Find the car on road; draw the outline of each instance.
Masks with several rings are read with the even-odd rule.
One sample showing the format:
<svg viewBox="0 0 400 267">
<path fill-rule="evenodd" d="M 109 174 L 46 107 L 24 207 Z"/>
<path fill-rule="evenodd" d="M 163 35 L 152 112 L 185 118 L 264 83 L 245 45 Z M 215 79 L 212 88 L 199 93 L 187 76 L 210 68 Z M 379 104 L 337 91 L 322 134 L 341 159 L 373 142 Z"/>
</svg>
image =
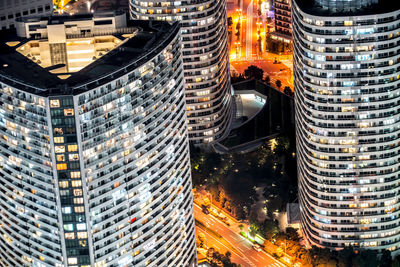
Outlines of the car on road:
<svg viewBox="0 0 400 267">
<path fill-rule="evenodd" d="M 254 247 L 252 248 L 258 252 L 262 251 L 261 250 L 261 247 L 257 244 L 255 244 L 251 247 Z"/>
<path fill-rule="evenodd" d="M 206 215 L 210 214 L 210 212 L 208 208 L 206 206 L 202 205 L 202 212 L 206 214 Z"/>
</svg>

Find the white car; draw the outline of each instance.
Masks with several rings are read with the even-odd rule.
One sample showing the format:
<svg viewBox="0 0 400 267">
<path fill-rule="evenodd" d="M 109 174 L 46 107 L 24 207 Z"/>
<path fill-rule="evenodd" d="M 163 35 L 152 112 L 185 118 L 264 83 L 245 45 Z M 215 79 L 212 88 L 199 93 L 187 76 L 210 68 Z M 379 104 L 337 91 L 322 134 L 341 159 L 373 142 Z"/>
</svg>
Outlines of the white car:
<svg viewBox="0 0 400 267">
<path fill-rule="evenodd" d="M 259 252 L 261 251 L 261 247 L 259 245 L 255 244 L 252 246 L 254 250 L 255 249 L 258 253 Z"/>
</svg>

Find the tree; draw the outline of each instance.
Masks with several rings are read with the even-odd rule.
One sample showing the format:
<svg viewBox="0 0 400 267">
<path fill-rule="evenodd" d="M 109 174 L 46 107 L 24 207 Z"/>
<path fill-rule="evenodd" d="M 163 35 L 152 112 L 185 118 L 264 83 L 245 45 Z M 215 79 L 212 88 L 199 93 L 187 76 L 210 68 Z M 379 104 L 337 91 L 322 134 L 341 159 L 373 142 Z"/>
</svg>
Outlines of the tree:
<svg viewBox="0 0 400 267">
<path fill-rule="evenodd" d="M 263 79 L 264 71 L 260 68 L 256 66 L 252 65 L 250 65 L 244 72 L 244 76 L 249 79 L 251 79 L 253 78 L 257 80 L 261 80 Z"/>
<path fill-rule="evenodd" d="M 198 236 L 198 243 L 199 241 L 198 247 L 202 248 L 203 246 L 204 248 L 205 244 L 206 238 L 204 233 L 199 233 Z"/>
<path fill-rule="evenodd" d="M 235 34 L 237 38 L 237 41 L 239 41 L 240 35 L 241 24 L 239 23 L 237 23 L 236 28 L 236 33 Z"/>
<path fill-rule="evenodd" d="M 292 90 L 289 86 L 285 86 L 283 92 L 287 95 L 293 97 L 294 94 Z"/>
<path fill-rule="evenodd" d="M 288 137 L 284 136 L 282 137 L 277 138 L 277 142 L 276 146 L 274 150 L 274 153 L 278 156 L 282 156 L 287 155 L 290 147 L 290 140 Z"/>
<path fill-rule="evenodd" d="M 336 267 L 336 258 L 335 258 L 330 250 L 326 248 L 320 248 L 315 246 L 314 245 L 310 251 L 311 255 L 311 261 L 313 266 L 318 267 Z"/>
<path fill-rule="evenodd" d="M 281 88 L 282 84 L 283 83 L 279 80 L 276 80 L 275 84 L 278 88 L 279 90 Z"/>
<path fill-rule="evenodd" d="M 233 23 L 232 17 L 228 17 L 227 21 L 228 27 L 230 27 L 234 24 Z"/>
<path fill-rule="evenodd" d="M 377 256 L 377 252 L 372 250 L 364 250 L 357 254 L 353 261 L 353 266 L 356 267 L 374 267 L 379 266 L 379 262 Z"/>
<path fill-rule="evenodd" d="M 380 267 L 391 267 L 392 265 L 392 259 L 391 254 L 389 250 L 384 250 L 381 256 L 380 261 L 381 264 Z"/>
<path fill-rule="evenodd" d="M 266 84 L 270 84 L 270 76 L 266 75 L 264 79 L 264 81 Z"/>
<path fill-rule="evenodd" d="M 279 233 L 279 228 L 278 224 L 275 221 L 268 219 L 266 220 L 265 220 L 263 225 L 263 229 L 262 229 L 264 237 L 268 240 L 272 240 L 272 239 L 275 235 Z"/>
<path fill-rule="evenodd" d="M 299 241 L 300 238 L 299 237 L 297 230 L 291 227 L 287 227 L 285 231 L 286 231 L 286 238 L 293 241 Z"/>
<path fill-rule="evenodd" d="M 255 237 L 258 232 L 258 230 L 256 226 L 252 225 L 249 230 L 249 234 L 250 236 Z"/>
<path fill-rule="evenodd" d="M 244 81 L 246 80 L 244 76 L 241 74 L 237 75 L 239 74 L 234 73 L 231 77 L 231 83 L 234 84 L 239 82 Z"/>
</svg>

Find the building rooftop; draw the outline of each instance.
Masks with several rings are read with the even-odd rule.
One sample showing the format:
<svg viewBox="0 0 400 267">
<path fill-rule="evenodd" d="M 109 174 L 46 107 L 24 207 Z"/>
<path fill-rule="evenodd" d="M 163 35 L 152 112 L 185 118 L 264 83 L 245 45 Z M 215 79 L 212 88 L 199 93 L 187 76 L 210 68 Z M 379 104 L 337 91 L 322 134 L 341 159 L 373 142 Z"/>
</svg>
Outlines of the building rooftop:
<svg viewBox="0 0 400 267">
<path fill-rule="evenodd" d="M 114 11 L 112 12 L 90 13 L 82 14 L 66 15 L 44 16 L 36 16 L 20 17 L 16 20 L 22 22 L 29 22 L 47 21 L 49 25 L 50 24 L 62 24 L 66 22 L 79 21 L 87 20 L 91 20 L 94 18 L 102 18 L 109 17 L 113 15 L 121 15 L 125 13 L 121 11 Z"/>
<path fill-rule="evenodd" d="M 400 9 L 400 1 L 386 0 L 380 0 L 374 1 L 375 3 L 364 5 L 361 2 L 364 0 L 356 0 L 342 1 L 344 5 L 349 4 L 352 2 L 359 2 L 360 8 L 342 9 L 338 8 L 334 9 L 320 5 L 322 4 L 319 3 L 325 1 L 323 0 L 294 0 L 301 10 L 306 13 L 311 15 L 320 16 L 357 16 L 377 14 L 382 14 L 392 12 Z M 330 0 L 324 0 L 329 2 Z"/>
<path fill-rule="evenodd" d="M 178 23 L 172 24 L 160 21 L 130 21 L 128 27 L 122 32 L 115 31 L 114 36 L 120 40 L 124 40 L 118 46 L 76 72 L 68 73 L 68 77 L 60 78 L 60 74 L 50 72 L 58 66 L 42 67 L 36 62 L 20 53 L 18 49 L 22 46 L 35 39 L 20 38 L 13 34 L 4 35 L 0 37 L 0 81 L 13 86 L 19 89 L 42 95 L 67 94 L 76 94 L 101 85 L 113 80 L 115 78 L 144 64 L 152 57 L 157 54 L 178 34 L 179 28 Z M 127 28 L 131 32 L 128 38 L 126 32 Z"/>
</svg>

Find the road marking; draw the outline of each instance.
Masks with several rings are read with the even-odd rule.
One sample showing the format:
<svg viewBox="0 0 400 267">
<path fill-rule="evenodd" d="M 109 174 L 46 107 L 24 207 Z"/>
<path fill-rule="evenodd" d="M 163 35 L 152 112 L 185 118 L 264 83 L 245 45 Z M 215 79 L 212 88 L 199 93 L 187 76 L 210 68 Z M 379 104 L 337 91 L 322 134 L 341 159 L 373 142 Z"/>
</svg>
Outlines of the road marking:
<svg viewBox="0 0 400 267">
<path fill-rule="evenodd" d="M 259 262 L 259 260 L 252 256 L 250 256 L 251 258 L 257 262 Z"/>
<path fill-rule="evenodd" d="M 210 216 L 211 217 L 202 216 L 205 217 L 211 220 L 211 219 L 216 221 L 217 223 L 218 228 L 221 229 L 220 226 L 221 225 L 223 226 L 222 230 L 222 234 L 225 229 L 227 229 L 233 234 L 228 234 L 230 238 L 232 238 L 235 244 L 236 243 L 246 243 L 249 245 L 248 248 L 251 249 L 252 243 L 247 239 L 242 236 L 238 233 L 234 231 L 229 227 L 227 226 L 222 222 Z M 231 251 L 228 247 L 213 237 L 211 236 L 214 239 L 220 244 L 222 245 L 230 251 L 241 258 L 245 261 L 248 262 L 249 265 L 253 267 L 257 267 L 258 264 L 254 265 L 245 255 L 243 250 L 238 247 L 237 245 L 233 245 L 230 241 L 225 238 L 225 241 L 231 246 L 238 250 L 242 255 L 240 255 L 236 252 L 235 251 Z M 275 265 L 270 265 L 268 266 L 279 267 L 286 267 L 286 266 L 279 262 L 274 258 L 270 255 L 264 251 L 261 252 L 265 254 L 265 255 L 273 261 Z M 194 204 L 194 206 L 200 209 L 200 207 L 196 204 Z M 260 257 L 261 257 L 261 254 L 256 254 Z M 205 231 L 199 228 L 199 230 L 200 230 L 204 232 Z M 266 259 L 264 257 L 262 261 Z M 232 237 L 235 236 L 236 238 Z"/>
<path fill-rule="evenodd" d="M 262 259 L 265 259 L 259 254 L 256 255 Z"/>
</svg>

